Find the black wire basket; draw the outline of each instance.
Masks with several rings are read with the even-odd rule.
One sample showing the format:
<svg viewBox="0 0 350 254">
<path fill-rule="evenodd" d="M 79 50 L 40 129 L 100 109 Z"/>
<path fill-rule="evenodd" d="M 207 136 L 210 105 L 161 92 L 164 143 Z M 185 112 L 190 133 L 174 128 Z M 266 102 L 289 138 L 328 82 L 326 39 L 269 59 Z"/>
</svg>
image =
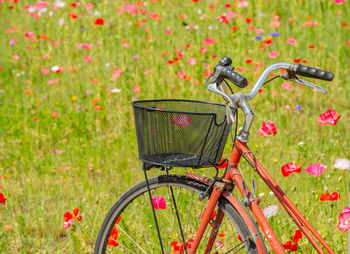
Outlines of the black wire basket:
<svg viewBox="0 0 350 254">
<path fill-rule="evenodd" d="M 133 105 L 137 136 L 140 160 L 148 164 L 159 166 L 200 168 L 211 166 L 220 162 L 223 151 L 230 129 L 229 125 L 226 118 L 226 106 L 224 105 L 198 101 L 186 100 L 174 100 L 167 99 L 163 100 L 149 100 L 133 101 Z"/>
</svg>

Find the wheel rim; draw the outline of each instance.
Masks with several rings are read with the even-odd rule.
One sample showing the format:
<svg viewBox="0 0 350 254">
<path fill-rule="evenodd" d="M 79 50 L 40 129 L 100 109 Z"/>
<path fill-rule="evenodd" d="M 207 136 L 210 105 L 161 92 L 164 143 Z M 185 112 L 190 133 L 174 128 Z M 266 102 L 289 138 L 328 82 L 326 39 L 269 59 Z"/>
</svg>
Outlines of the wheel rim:
<svg viewBox="0 0 350 254">
<path fill-rule="evenodd" d="M 107 253 L 162 253 L 151 207 L 146 184 L 144 186 L 131 193 L 131 195 L 119 202 L 118 207 L 114 211 L 109 222 L 106 227 L 102 241 Z M 204 190 L 190 185 L 175 182 L 153 184 L 150 185 L 151 191 L 164 249 L 164 253 L 185 253 L 181 236 L 171 195 L 170 186 L 173 188 L 174 194 L 187 247 L 190 247 L 191 241 L 195 235 L 202 215 L 207 204 L 207 200 L 199 201 L 198 194 Z M 239 228 L 236 221 L 232 217 L 232 208 L 226 201 L 220 200 L 220 207 L 225 214 L 219 233 L 213 246 L 211 253 L 234 253 L 238 251 L 244 252 L 249 250 L 250 243 L 246 230 Z M 196 253 L 204 253 L 212 227 L 208 225 L 198 249 Z M 237 238 L 241 236 L 243 243 Z M 110 244 L 105 246 L 108 239 Z M 118 222 L 116 220 L 120 218 Z"/>
</svg>

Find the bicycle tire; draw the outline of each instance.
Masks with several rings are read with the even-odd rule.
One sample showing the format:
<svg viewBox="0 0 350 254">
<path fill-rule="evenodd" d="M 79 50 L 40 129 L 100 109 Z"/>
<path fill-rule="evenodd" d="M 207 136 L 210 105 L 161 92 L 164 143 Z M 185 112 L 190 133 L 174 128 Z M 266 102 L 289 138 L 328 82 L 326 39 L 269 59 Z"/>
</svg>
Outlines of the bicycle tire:
<svg viewBox="0 0 350 254">
<path fill-rule="evenodd" d="M 152 211 L 148 194 L 146 180 L 135 185 L 128 190 L 117 200 L 108 213 L 101 227 L 95 244 L 94 253 L 99 254 L 106 253 L 106 248 L 113 228 L 119 217 L 124 224 L 124 230 L 118 224 L 119 233 L 123 234 L 126 242 L 131 235 L 123 231 L 127 228 L 123 219 L 128 217 L 132 212 L 136 214 Z M 250 218 L 256 229 L 257 234 L 253 237 L 251 232 L 245 223 L 242 217 L 235 208 L 225 197 L 221 196 L 218 203 L 218 207 L 222 210 L 227 218 L 221 225 L 220 230 L 222 229 L 225 221 L 225 228 L 232 226 L 240 236 L 244 245 L 246 253 L 258 253 L 254 240 L 256 237 L 260 238 L 261 243 L 263 243 L 262 237 L 253 220 Z M 163 187 L 162 191 L 170 186 L 174 187 L 178 187 L 185 190 L 182 192 L 197 193 L 202 193 L 206 190 L 208 186 L 201 182 L 188 178 L 183 175 L 162 175 L 148 179 L 151 191 L 159 190 Z M 119 246 L 112 246 L 112 253 L 138 253 L 142 252 L 133 252 L 128 246 L 124 246 L 125 243 L 119 242 L 119 235 L 116 240 Z M 139 204 L 141 200 L 136 200 L 142 196 L 144 199 L 148 198 L 148 206 L 146 210 L 141 210 L 137 212 L 133 209 L 127 207 L 134 203 Z M 221 244 L 225 246 L 225 252 L 221 245 L 219 250 L 215 249 L 213 253 L 234 253 L 232 252 L 227 252 L 232 246 Z M 148 241 L 149 250 L 153 253 L 162 253 L 160 247 L 151 249 Z M 159 245 L 157 233 L 154 233 L 153 246 L 157 240 Z M 143 253 L 148 253 L 138 245 L 136 249 L 140 248 Z M 203 253 L 203 249 L 198 249 L 196 253 Z M 127 209 L 132 209 L 125 216 Z M 240 245 L 238 239 L 235 244 Z M 199 224 L 200 219 L 196 218 L 196 220 Z M 207 231 L 212 228 L 208 225 Z M 267 249 L 263 246 L 265 254 Z M 187 225 L 181 225 L 186 229 Z M 177 206 L 179 203 L 179 195 L 178 197 Z M 132 219 L 131 223 L 137 222 Z M 193 230 L 198 230 L 195 226 Z M 139 244 L 144 244 L 141 240 Z M 141 230 L 145 233 L 144 228 Z M 170 231 L 174 235 L 174 231 Z M 157 216 L 158 221 L 160 216 Z M 235 241 L 230 238 L 230 241 Z M 182 242 L 180 238 L 177 239 Z M 124 252 L 126 248 L 128 251 Z M 148 226 L 151 228 L 154 226 Z M 138 217 L 138 222 L 140 222 Z"/>
</svg>

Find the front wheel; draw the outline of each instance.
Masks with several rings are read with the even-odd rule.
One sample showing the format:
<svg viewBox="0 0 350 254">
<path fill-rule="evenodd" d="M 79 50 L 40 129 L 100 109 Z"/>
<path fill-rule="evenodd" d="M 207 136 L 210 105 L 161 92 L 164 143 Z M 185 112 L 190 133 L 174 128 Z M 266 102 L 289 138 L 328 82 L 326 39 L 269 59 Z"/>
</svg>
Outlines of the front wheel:
<svg viewBox="0 0 350 254">
<path fill-rule="evenodd" d="M 189 249 L 197 231 L 202 215 L 207 204 L 207 200 L 199 201 L 199 194 L 204 192 L 208 186 L 203 183 L 188 178 L 182 175 L 160 175 L 149 180 L 150 188 L 161 238 L 162 247 L 160 243 L 151 205 L 148 193 L 147 185 L 145 181 L 138 183 L 125 192 L 117 201 L 109 211 L 102 225 L 97 238 L 94 253 L 98 254 L 105 253 L 162 253 L 162 248 L 165 253 L 185 253 L 182 235 L 180 229 L 171 192 L 173 191 L 183 234 L 186 245 Z M 258 236 L 263 243 L 260 233 L 254 238 L 240 215 L 234 207 L 223 195 L 219 200 L 216 210 L 211 214 L 214 221 L 218 209 L 222 210 L 225 216 L 220 227 L 211 253 L 258 253 L 254 239 Z M 204 253 L 212 228 L 209 223 L 196 253 Z"/>
</svg>

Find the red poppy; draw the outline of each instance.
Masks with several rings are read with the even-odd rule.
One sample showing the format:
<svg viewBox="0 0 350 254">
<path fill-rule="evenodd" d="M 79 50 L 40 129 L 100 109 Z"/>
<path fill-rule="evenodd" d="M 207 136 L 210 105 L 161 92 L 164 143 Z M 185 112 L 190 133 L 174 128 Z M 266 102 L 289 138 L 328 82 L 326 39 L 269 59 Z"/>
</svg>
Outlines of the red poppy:
<svg viewBox="0 0 350 254">
<path fill-rule="evenodd" d="M 300 59 L 295 59 L 293 61 L 296 63 L 298 63 L 302 60 Z"/>
<path fill-rule="evenodd" d="M 325 125 L 329 124 L 332 125 L 336 125 L 337 123 L 337 122 L 341 116 L 339 115 L 338 114 L 334 109 L 330 109 L 319 116 L 318 123 L 320 125 Z"/>
<path fill-rule="evenodd" d="M 171 253 L 176 254 L 183 254 L 184 252 L 184 246 L 183 242 L 174 241 L 174 242 L 171 243 L 171 244 L 173 247 L 173 252 Z M 189 243 L 185 242 L 186 246 L 186 248 L 188 248 L 188 244 Z"/>
<path fill-rule="evenodd" d="M 340 198 L 340 194 L 338 192 L 335 192 L 331 193 L 327 193 L 321 194 L 320 199 L 322 201 L 335 201 L 339 199 Z"/>
<path fill-rule="evenodd" d="M 283 176 L 287 177 L 289 175 L 293 173 L 300 173 L 302 168 L 300 165 L 296 164 L 293 162 L 286 164 L 283 166 L 282 165 L 281 171 L 283 175 Z"/>
<path fill-rule="evenodd" d="M 118 217 L 118 218 L 113 228 L 108 240 L 107 245 L 113 246 L 115 247 L 119 246 L 119 242 L 118 244 L 117 240 L 119 232 L 116 225 L 120 222 L 121 218 L 122 217 Z"/>
<path fill-rule="evenodd" d="M 216 210 L 214 210 L 211 215 L 211 219 L 214 220 L 216 216 L 217 215 Z M 202 213 L 201 218 L 203 218 L 203 214 Z"/>
<path fill-rule="evenodd" d="M 246 22 L 249 23 L 251 23 L 252 22 L 252 18 L 246 18 Z"/>
<path fill-rule="evenodd" d="M 297 242 L 302 239 L 302 234 L 301 230 L 296 230 L 294 235 L 293 238 L 293 242 Z"/>
<path fill-rule="evenodd" d="M 287 250 L 291 250 L 289 251 L 293 252 L 297 251 L 298 247 L 298 243 L 296 243 L 292 244 L 292 241 L 288 241 L 287 243 L 283 244 L 283 247 Z"/>
<path fill-rule="evenodd" d="M 270 45 L 274 42 L 270 39 L 269 40 L 265 40 L 264 43 L 268 45 Z"/>
<path fill-rule="evenodd" d="M 277 134 L 277 130 L 274 123 L 271 121 L 263 121 L 261 126 L 259 130 L 258 131 L 258 135 L 263 136 L 267 136 L 272 134 L 275 135 Z"/>
<path fill-rule="evenodd" d="M 226 168 L 228 164 L 228 161 L 224 159 L 223 158 L 219 164 L 221 166 L 216 165 L 217 168 L 219 169 Z"/>
<path fill-rule="evenodd" d="M 5 203 L 8 198 L 8 195 L 6 198 L 3 193 L 0 193 L 0 203 L 3 203 L 5 206 Z"/>
<path fill-rule="evenodd" d="M 78 216 L 79 210 L 79 208 L 74 208 L 73 210 L 73 214 L 72 214 L 69 212 L 67 212 L 63 215 L 65 219 L 64 224 L 64 228 L 66 228 L 70 227 L 73 223 L 75 219 L 79 221 L 83 220 L 81 216 Z"/>
<path fill-rule="evenodd" d="M 240 235 L 238 234 L 236 238 L 237 239 L 242 242 L 243 241 Z"/>
<path fill-rule="evenodd" d="M 105 21 L 104 20 L 103 18 L 97 18 L 94 23 L 96 25 L 103 25 Z"/>
</svg>

